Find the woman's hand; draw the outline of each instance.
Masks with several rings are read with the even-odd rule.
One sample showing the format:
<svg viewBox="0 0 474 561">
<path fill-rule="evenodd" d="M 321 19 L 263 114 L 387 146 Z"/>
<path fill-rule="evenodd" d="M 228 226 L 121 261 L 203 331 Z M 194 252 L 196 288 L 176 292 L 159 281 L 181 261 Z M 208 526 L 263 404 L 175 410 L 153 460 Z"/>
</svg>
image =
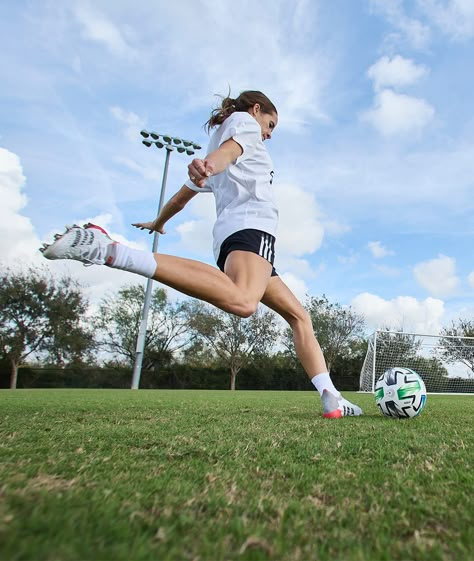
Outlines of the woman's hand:
<svg viewBox="0 0 474 561">
<path fill-rule="evenodd" d="M 243 152 L 242 147 L 235 141 L 231 138 L 220 145 L 218 149 L 207 155 L 205 159 L 194 159 L 188 166 L 188 175 L 192 182 L 198 187 L 204 187 L 208 178 L 212 175 L 216 175 L 224 171 L 231 163 L 236 161 Z"/>
<path fill-rule="evenodd" d="M 132 226 L 142 230 L 149 230 L 149 235 L 153 232 L 158 232 L 161 234 L 165 234 L 164 225 L 159 223 L 157 218 L 153 221 L 140 223 L 133 223 Z"/>
<path fill-rule="evenodd" d="M 194 184 L 198 187 L 204 187 L 206 182 L 207 178 L 212 175 L 214 166 L 206 160 L 195 158 L 188 166 L 188 173 L 189 177 Z"/>
</svg>

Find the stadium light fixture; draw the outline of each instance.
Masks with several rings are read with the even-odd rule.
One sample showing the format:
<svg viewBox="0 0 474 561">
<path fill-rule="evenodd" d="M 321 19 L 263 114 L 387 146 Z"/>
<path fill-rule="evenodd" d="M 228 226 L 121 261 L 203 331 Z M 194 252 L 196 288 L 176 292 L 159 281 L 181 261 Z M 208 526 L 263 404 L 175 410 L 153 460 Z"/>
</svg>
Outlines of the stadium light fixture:
<svg viewBox="0 0 474 561">
<path fill-rule="evenodd" d="M 162 135 L 154 131 L 141 130 L 140 133 L 143 138 L 142 143 L 149 148 L 154 144 L 158 149 L 166 148 L 166 154 L 161 187 L 158 210 L 158 215 L 163 206 L 166 187 L 170 154 L 176 149 L 179 153 L 185 153 L 188 155 L 192 155 L 201 148 L 198 144 L 178 137 L 172 137 L 168 135 Z M 138 389 L 139 387 L 143 360 L 149 311 L 151 302 L 153 279 L 148 279 L 147 281 L 144 301 L 139 329 L 135 354 L 135 359 L 131 389 Z M 154 231 L 152 251 L 156 253 L 158 247 L 159 233 Z M 149 140 L 150 135 L 153 140 Z"/>
</svg>

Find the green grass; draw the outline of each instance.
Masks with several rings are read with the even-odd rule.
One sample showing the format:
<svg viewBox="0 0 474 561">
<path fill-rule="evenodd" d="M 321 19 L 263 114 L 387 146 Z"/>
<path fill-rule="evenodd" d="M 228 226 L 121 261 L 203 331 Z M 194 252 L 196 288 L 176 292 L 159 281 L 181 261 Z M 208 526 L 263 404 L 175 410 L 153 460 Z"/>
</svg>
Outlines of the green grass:
<svg viewBox="0 0 474 561">
<path fill-rule="evenodd" d="M 330 420 L 321 419 L 319 399 L 314 392 L 141 391 L 76 390 L 21 390 L 0 392 L 0 559 L 47 561 L 236 560 L 457 561 L 474 559 L 474 401 L 472 397 L 430 396 L 421 417 L 409 420 L 392 420 L 379 415 L 372 395 L 347 395 L 367 409 L 365 417 Z"/>
</svg>

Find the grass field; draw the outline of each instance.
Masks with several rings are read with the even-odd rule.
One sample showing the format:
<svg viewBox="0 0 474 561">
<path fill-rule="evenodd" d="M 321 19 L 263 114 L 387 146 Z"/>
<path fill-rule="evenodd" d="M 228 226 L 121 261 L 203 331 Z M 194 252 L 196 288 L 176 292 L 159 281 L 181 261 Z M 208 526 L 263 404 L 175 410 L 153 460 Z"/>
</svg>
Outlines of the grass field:
<svg viewBox="0 0 474 561">
<path fill-rule="evenodd" d="M 410 420 L 391 420 L 379 415 L 372 395 L 346 394 L 367 409 L 364 418 L 323 420 L 317 394 L 310 392 L 247 392 L 214 391 L 0 390 L 0 560 L 54 561 L 231 560 L 458 561 L 474 559 L 474 397 L 430 396 L 421 417 Z"/>
</svg>

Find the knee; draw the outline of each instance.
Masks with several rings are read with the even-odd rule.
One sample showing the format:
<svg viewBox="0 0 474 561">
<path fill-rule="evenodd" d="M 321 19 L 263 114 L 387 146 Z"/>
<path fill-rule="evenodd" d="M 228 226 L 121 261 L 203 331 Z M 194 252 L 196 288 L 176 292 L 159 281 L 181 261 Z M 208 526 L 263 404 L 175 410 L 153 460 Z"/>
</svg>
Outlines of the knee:
<svg viewBox="0 0 474 561">
<path fill-rule="evenodd" d="M 253 315 L 256 311 L 258 307 L 258 302 L 242 300 L 235 304 L 232 308 L 231 313 L 239 317 L 248 318 Z"/>
<path fill-rule="evenodd" d="M 290 325 L 292 329 L 299 328 L 304 328 L 313 330 L 312 321 L 310 315 L 306 309 L 302 306 L 291 311 L 291 313 L 285 318 Z"/>
</svg>

